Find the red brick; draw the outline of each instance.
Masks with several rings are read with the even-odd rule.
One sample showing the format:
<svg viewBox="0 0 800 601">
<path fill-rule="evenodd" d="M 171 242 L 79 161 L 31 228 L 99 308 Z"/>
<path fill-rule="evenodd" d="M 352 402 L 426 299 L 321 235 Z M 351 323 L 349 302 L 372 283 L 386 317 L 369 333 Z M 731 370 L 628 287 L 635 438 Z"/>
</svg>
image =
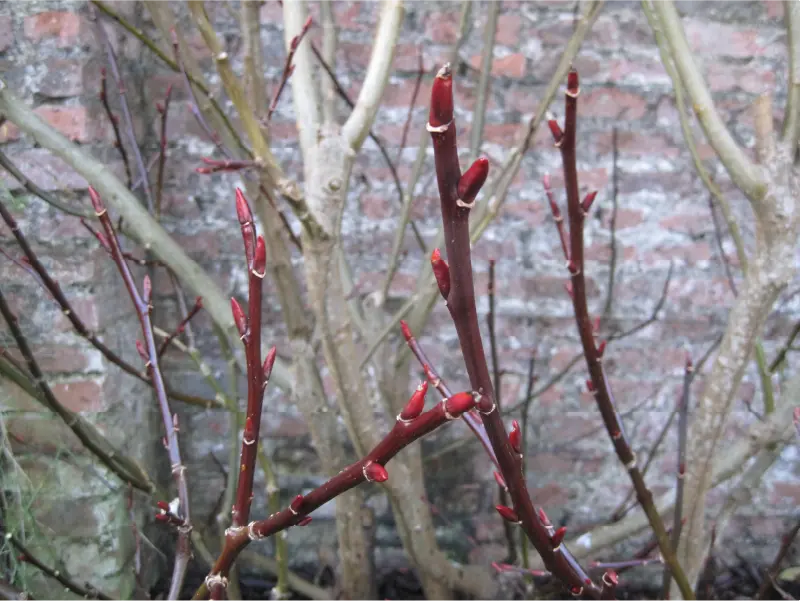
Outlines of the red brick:
<svg viewBox="0 0 800 601">
<path fill-rule="evenodd" d="M 768 19 L 779 20 L 779 21 L 783 19 L 784 12 L 783 7 L 783 3 L 776 0 L 762 0 L 762 3 L 766 12 Z"/>
<path fill-rule="evenodd" d="M 12 141 L 18 140 L 20 136 L 20 131 L 18 127 L 6 119 L 0 127 L 0 144 L 3 144 Z"/>
<path fill-rule="evenodd" d="M 66 294 L 72 308 L 90 331 L 96 331 L 99 326 L 99 314 L 96 297 L 93 296 L 75 297 L 66 292 Z M 64 315 L 59 312 L 58 317 L 53 320 L 52 326 L 56 331 L 63 332 L 73 331 L 73 327 L 70 321 Z"/>
<path fill-rule="evenodd" d="M 605 168 L 597 168 L 588 170 L 579 170 L 578 175 L 579 183 L 583 191 L 593 190 L 603 190 L 606 186 L 609 180 L 609 174 Z M 551 185 L 553 190 L 564 189 L 564 179 L 562 170 L 559 170 L 551 175 Z"/>
<path fill-rule="evenodd" d="M 25 37 L 35 42 L 53 38 L 57 38 L 59 47 L 67 47 L 72 46 L 79 42 L 82 26 L 81 16 L 71 12 L 48 11 L 25 17 L 23 28 Z"/>
<path fill-rule="evenodd" d="M 78 372 L 85 369 L 89 364 L 89 357 L 79 348 L 63 345 L 49 344 L 34 346 L 32 350 L 42 371 L 49 374 Z"/>
<path fill-rule="evenodd" d="M 689 44 L 695 55 L 701 56 L 705 59 L 721 57 L 748 59 L 758 56 L 763 56 L 768 52 L 767 43 L 759 39 L 759 30 L 749 28 L 741 30 L 738 26 L 697 19 L 684 19 L 684 27 Z M 773 52 L 784 52 L 783 48 L 770 50 Z"/>
<path fill-rule="evenodd" d="M 386 89 L 383 95 L 383 107 L 401 107 L 405 108 L 409 107 L 414 96 L 415 82 L 413 78 L 403 79 L 400 83 L 394 83 L 387 85 Z M 423 80 L 417 92 L 416 101 L 417 105 L 423 104 L 430 98 L 431 82 Z"/>
<path fill-rule="evenodd" d="M 370 29 L 367 19 L 367 15 L 362 15 L 362 8 L 369 3 L 353 2 L 354 3 L 337 2 L 333 3 L 334 11 L 334 20 L 338 28 L 348 30 L 364 31 Z"/>
<path fill-rule="evenodd" d="M 724 64 L 717 62 L 710 62 L 706 70 L 706 80 L 712 91 L 721 92 L 740 90 L 753 94 L 760 94 L 774 91 L 776 80 L 775 71 L 770 69 L 759 69 L 752 65 L 741 66 Z"/>
<path fill-rule="evenodd" d="M 628 131 L 617 131 L 617 149 L 621 155 L 638 157 L 647 156 L 657 156 L 663 158 L 676 158 L 680 156 L 682 150 L 674 145 L 668 137 L 650 132 L 643 133 Z M 613 150 L 613 136 L 611 132 L 604 131 L 590 136 L 591 142 L 599 154 L 610 154 Z"/>
<path fill-rule="evenodd" d="M 603 262 L 610 261 L 611 255 L 610 243 L 607 241 L 602 241 L 586 246 L 584 255 L 586 260 L 591 261 L 601 261 Z M 637 256 L 637 251 L 636 247 L 623 245 L 617 239 L 616 247 L 617 257 L 617 261 L 633 261 Z"/>
<path fill-rule="evenodd" d="M 40 187 L 48 191 L 74 189 L 85 189 L 87 185 L 86 181 L 64 162 L 43 149 L 31 149 L 14 154 L 15 165 L 32 181 Z M 21 189 L 21 185 L 17 180 L 8 175 L 4 170 L 0 172 L 0 177 L 6 186 L 13 190 Z"/>
<path fill-rule="evenodd" d="M 773 485 L 773 496 L 777 502 L 784 502 L 789 499 L 794 507 L 800 505 L 800 484 L 789 482 L 775 482 Z"/>
<path fill-rule="evenodd" d="M 443 44 L 452 44 L 457 40 L 459 29 L 460 10 L 456 4 L 452 4 L 452 9 L 447 12 L 432 12 L 428 14 L 425 23 L 425 35 L 426 39 L 434 43 Z"/>
<path fill-rule="evenodd" d="M 622 230 L 635 227 L 643 223 L 644 221 L 644 214 L 641 210 L 624 208 L 618 208 L 615 220 L 615 228 L 618 230 Z M 604 226 L 610 228 L 612 214 L 610 210 L 604 212 L 602 222 Z"/>
<path fill-rule="evenodd" d="M 684 213 L 674 213 L 660 220 L 659 225 L 660 227 L 671 231 L 678 232 L 695 236 L 703 234 L 709 231 L 713 226 L 710 214 L 707 210 L 702 212 Z"/>
<path fill-rule="evenodd" d="M 523 21 L 517 13 L 499 15 L 497 23 L 496 36 L 496 43 L 500 45 L 509 46 L 515 46 L 519 43 L 520 33 L 520 28 Z"/>
<path fill-rule="evenodd" d="M 98 411 L 102 409 L 104 405 L 101 386 L 95 380 L 80 380 L 72 382 L 55 384 L 51 386 L 53 392 L 56 397 L 64 406 L 72 411 L 80 412 L 85 411 Z"/>
<path fill-rule="evenodd" d="M 72 141 L 84 143 L 104 138 L 106 129 L 103 122 L 95 119 L 96 114 L 91 114 L 85 106 L 40 106 L 35 111 L 39 116 L 62 134 Z"/>
<path fill-rule="evenodd" d="M 495 57 L 492 61 L 491 75 L 495 76 L 515 78 L 520 78 L 524 76 L 526 63 L 525 56 L 519 53 L 515 53 L 502 57 Z M 477 55 L 470 58 L 470 63 L 475 69 L 480 70 L 482 65 L 482 59 L 481 55 Z"/>
<path fill-rule="evenodd" d="M 45 64 L 46 72 L 39 84 L 36 91 L 45 96 L 52 98 L 65 98 L 80 95 L 83 90 L 83 74 L 84 62 L 76 60 L 49 59 Z"/>
<path fill-rule="evenodd" d="M 647 103 L 644 98 L 636 94 L 615 88 L 599 88 L 590 91 L 583 96 L 578 104 L 578 111 L 579 117 L 594 117 L 621 120 L 631 120 L 640 119 L 647 113 Z"/>
<path fill-rule="evenodd" d="M 11 16 L 6 15 L 4 16 L 0 16 L 0 53 L 6 51 L 14 42 L 13 22 Z"/>
<path fill-rule="evenodd" d="M 390 204 L 385 195 L 379 194 L 364 194 L 361 199 L 361 206 L 362 212 L 367 218 L 375 220 L 385 219 L 391 216 L 393 212 L 393 206 Z"/>
</svg>

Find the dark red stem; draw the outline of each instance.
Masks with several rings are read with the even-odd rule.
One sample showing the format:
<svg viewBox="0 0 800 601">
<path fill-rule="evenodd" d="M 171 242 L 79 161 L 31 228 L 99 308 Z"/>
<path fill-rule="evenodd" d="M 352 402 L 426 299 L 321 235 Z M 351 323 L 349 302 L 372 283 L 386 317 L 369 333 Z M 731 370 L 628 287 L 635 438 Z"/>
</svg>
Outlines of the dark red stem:
<svg viewBox="0 0 800 601">
<path fill-rule="evenodd" d="M 347 467 L 321 486 L 306 495 L 298 495 L 288 507 L 264 520 L 252 522 L 246 527 L 229 530 L 223 551 L 216 561 L 206 583 L 227 577 L 229 571 L 238 554 L 252 541 L 272 536 L 292 526 L 302 526 L 310 522 L 310 513 L 334 498 L 362 483 L 375 479 L 368 476 L 380 473 L 383 479 L 383 472 L 370 466 L 384 466 L 400 451 L 408 445 L 475 407 L 475 395 L 463 391 L 439 403 L 433 408 L 413 419 L 405 420 L 398 418 L 394 426 L 384 439 L 363 458 Z M 194 599 L 204 599 L 208 593 L 208 586 L 204 583 L 195 594 Z"/>
<path fill-rule="evenodd" d="M 172 340 L 183 333 L 187 325 L 196 314 L 203 308 L 202 301 L 202 297 L 196 297 L 194 306 L 181 321 L 175 330 L 164 339 L 158 351 L 160 357 L 168 348 Z"/>
<path fill-rule="evenodd" d="M 480 396 L 478 408 L 511 498 L 522 527 L 541 556 L 546 566 L 574 594 L 598 598 L 601 591 L 562 544 L 554 548 L 546 526 L 541 522 L 534 509 L 523 476 L 521 455 L 512 449 L 495 400 L 493 387 L 481 340 L 476 308 L 470 252 L 469 209 L 472 203 L 459 198 L 458 191 L 461 174 L 458 157 L 453 105 L 452 75 L 448 64 L 438 72 L 433 84 L 428 129 L 432 137 L 445 238 L 450 270 L 450 291 L 447 299 L 447 306 L 456 328 L 471 386 Z"/>
<path fill-rule="evenodd" d="M 172 91 L 172 85 L 168 85 L 163 105 L 158 105 L 157 109 L 161 116 L 160 138 L 156 187 L 155 210 L 156 218 L 160 217 L 162 204 L 167 145 L 167 120 Z"/>
<path fill-rule="evenodd" d="M 268 111 L 267 120 L 269 122 L 276 108 L 282 93 L 294 69 L 292 62 L 296 51 L 300 43 L 312 24 L 312 19 L 309 15 L 299 34 L 293 37 L 286 58 L 280 82 L 276 90 Z"/>
</svg>

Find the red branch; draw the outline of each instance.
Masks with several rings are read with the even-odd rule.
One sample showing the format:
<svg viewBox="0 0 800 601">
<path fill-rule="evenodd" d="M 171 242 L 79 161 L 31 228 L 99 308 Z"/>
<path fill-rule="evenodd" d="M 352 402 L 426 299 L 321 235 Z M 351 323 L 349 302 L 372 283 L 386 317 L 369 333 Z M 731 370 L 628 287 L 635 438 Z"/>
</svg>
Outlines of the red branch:
<svg viewBox="0 0 800 601">
<path fill-rule="evenodd" d="M 297 495 L 288 507 L 264 520 L 251 522 L 245 527 L 231 528 L 227 531 L 225 546 L 205 582 L 195 594 L 194 599 L 204 599 L 210 586 L 226 585 L 229 571 L 238 554 L 252 541 L 272 536 L 290 527 L 307 525 L 311 520 L 310 513 L 334 498 L 364 482 L 383 482 L 389 478 L 384 467 L 397 453 L 410 444 L 475 407 L 476 396 L 468 392 L 458 393 L 444 400 L 428 411 L 420 414 L 421 408 L 418 391 L 424 390 L 424 386 L 413 394 L 406 408 L 397 419 L 393 428 L 382 441 L 363 458 L 347 467 L 321 486 L 306 495 Z"/>
<path fill-rule="evenodd" d="M 115 139 L 114 145 L 119 151 L 123 164 L 125 170 L 128 188 L 132 187 L 132 175 L 127 152 L 122 141 L 121 134 L 119 127 L 119 119 L 112 111 L 108 100 L 107 87 L 107 77 L 105 67 L 102 67 L 101 74 L 100 91 L 98 95 L 106 113 L 108 119 L 111 124 Z"/>
<path fill-rule="evenodd" d="M 488 166 L 486 159 L 478 159 L 462 178 L 458 157 L 452 86 L 452 74 L 448 64 L 438 72 L 433 84 L 428 129 L 432 136 L 438 185 L 449 267 L 449 291 L 446 303 L 456 328 L 471 386 L 480 396 L 478 407 L 514 508 L 497 508 L 506 519 L 519 523 L 541 556 L 546 566 L 574 594 L 600 598 L 602 588 L 593 582 L 563 544 L 554 544 L 552 526 L 536 513 L 524 480 L 521 454 L 513 449 L 495 401 L 493 387 L 481 340 L 476 307 L 470 247 L 469 215 L 477 194 L 487 176 Z"/>
<path fill-rule="evenodd" d="M 90 186 L 89 193 L 96 214 L 105 231 L 105 236 L 111 249 L 113 259 L 122 277 L 132 301 L 141 327 L 144 340 L 143 346 L 138 340 L 137 348 L 146 358 L 146 365 L 160 409 L 162 420 L 166 433 L 165 444 L 170 461 L 171 471 L 177 488 L 179 504 L 173 513 L 184 522 L 178 527 L 178 545 L 168 599 L 177 599 L 181 589 L 191 554 L 190 543 L 191 521 L 188 485 L 178 443 L 178 430 L 177 415 L 171 412 L 162 373 L 159 364 L 159 358 L 150 316 L 151 310 L 152 287 L 149 276 L 144 277 L 141 294 L 125 259 L 108 212 L 97 192 Z"/>
<path fill-rule="evenodd" d="M 187 325 L 194 316 L 203 308 L 202 301 L 202 297 L 197 296 L 195 300 L 195 304 L 192 308 L 182 320 L 174 331 L 167 336 L 163 341 L 158 351 L 159 356 L 163 355 L 169 346 L 172 340 L 183 333 Z"/>
<path fill-rule="evenodd" d="M 195 172 L 204 175 L 220 172 L 234 172 L 246 169 L 258 168 L 259 164 L 253 160 L 237 160 L 233 159 L 217 160 L 204 157 L 200 160 L 207 166 L 195 168 Z"/>
<path fill-rule="evenodd" d="M 305 22 L 300 33 L 293 37 L 291 41 L 288 53 L 286 59 L 280 82 L 276 90 L 272 101 L 270 105 L 266 119 L 269 122 L 276 108 L 282 93 L 288 81 L 294 70 L 292 62 L 296 51 L 300 43 L 312 24 L 312 18 L 310 15 Z"/>
<path fill-rule="evenodd" d="M 166 162 L 167 140 L 167 121 L 170 102 L 173 88 L 171 84 L 167 88 L 164 103 L 157 103 L 157 110 L 161 116 L 160 137 L 156 191 L 155 209 L 157 218 L 161 215 L 165 166 Z"/>
<path fill-rule="evenodd" d="M 658 542 L 662 554 L 685 599 L 694 599 L 693 591 L 673 551 L 664 525 L 652 499 L 652 494 L 647 487 L 633 451 L 625 433 L 622 421 L 616 408 L 602 362 L 605 341 L 596 346 L 594 330 L 589 313 L 586 295 L 583 230 L 586 215 L 597 193 L 592 191 L 581 201 L 579 191 L 576 156 L 577 102 L 580 91 L 578 73 L 572 69 L 568 75 L 565 97 L 565 116 L 563 132 L 554 118 L 549 123 L 556 147 L 561 150 L 569 223 L 569 254 L 567 258 L 567 268 L 571 279 L 570 294 L 578 330 L 590 378 L 587 382 L 587 387 L 594 397 L 617 455 L 628 472 L 636 492 L 637 500 L 644 510 Z M 559 228 L 559 235 L 563 242 L 563 234 Z"/>
<path fill-rule="evenodd" d="M 233 527 L 238 528 L 247 524 L 249 518 L 260 428 L 264 392 L 275 358 L 276 350 L 273 346 L 262 366 L 261 359 L 261 320 L 263 279 L 266 273 L 266 252 L 264 239 L 260 236 L 255 237 L 256 232 L 252 213 L 248 203 L 242 192 L 237 187 L 236 194 L 236 210 L 241 229 L 249 275 L 248 315 L 246 316 L 235 299 L 231 300 L 234 317 L 245 349 L 248 390 L 247 406 L 242 444 L 241 459 L 238 485 L 233 510 Z"/>
</svg>

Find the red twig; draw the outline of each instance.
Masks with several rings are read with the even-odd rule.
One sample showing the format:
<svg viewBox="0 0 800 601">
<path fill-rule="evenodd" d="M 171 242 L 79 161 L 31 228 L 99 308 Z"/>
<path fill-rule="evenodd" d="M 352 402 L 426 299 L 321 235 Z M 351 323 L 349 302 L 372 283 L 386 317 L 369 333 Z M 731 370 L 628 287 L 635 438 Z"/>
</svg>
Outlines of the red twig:
<svg viewBox="0 0 800 601">
<path fill-rule="evenodd" d="M 168 348 L 172 340 L 183 333 L 185 330 L 187 325 L 194 316 L 203 308 L 202 303 L 202 297 L 196 297 L 195 303 L 173 332 L 168 335 L 163 341 L 158 351 L 158 355 L 161 356 Z"/>
<path fill-rule="evenodd" d="M 195 168 L 195 172 L 199 174 L 211 174 L 219 172 L 234 172 L 246 169 L 258 168 L 259 164 L 253 160 L 236 160 L 232 159 L 216 160 L 204 157 L 200 160 L 207 166 Z"/>
<path fill-rule="evenodd" d="M 601 591 L 556 536 L 536 513 L 523 478 L 521 448 L 513 449 L 496 405 L 493 387 L 482 344 L 476 309 L 470 248 L 469 215 L 476 197 L 488 174 L 488 160 L 479 158 L 462 177 L 459 165 L 453 104 L 452 75 L 448 64 L 437 73 L 433 84 L 428 129 L 432 136 L 447 254 L 450 261 L 448 270 L 440 269 L 437 279 L 457 331 L 471 386 L 480 396 L 478 408 L 513 503 L 513 509 L 499 505 L 498 510 L 506 520 L 519 523 L 541 556 L 547 568 L 574 594 L 599 598 Z"/>
<path fill-rule="evenodd" d="M 364 482 L 382 482 L 388 480 L 388 474 L 384 466 L 400 451 L 413 442 L 475 407 L 475 395 L 467 392 L 458 393 L 439 403 L 426 412 L 421 413 L 420 392 L 423 397 L 428 385 L 423 383 L 398 417 L 393 428 L 382 441 L 363 458 L 347 467 L 321 486 L 306 495 L 297 495 L 288 507 L 264 520 L 251 522 L 246 527 L 228 529 L 225 547 L 215 563 L 203 586 L 195 594 L 194 599 L 203 599 L 208 593 L 209 585 L 225 584 L 229 570 L 238 555 L 251 541 L 266 538 L 293 526 L 304 526 L 311 521 L 310 514 L 319 507 L 343 493 Z"/>
<path fill-rule="evenodd" d="M 291 41 L 288 53 L 285 62 L 280 82 L 276 90 L 272 101 L 270 105 L 266 119 L 269 122 L 276 108 L 281 95 L 294 69 L 292 62 L 296 51 L 303 38 L 309 29 L 312 23 L 312 18 L 310 15 L 305 22 L 299 34 L 295 35 Z"/>
<path fill-rule="evenodd" d="M 119 367 L 124 371 L 152 386 L 152 381 L 145 373 L 125 361 L 104 344 L 86 325 L 74 310 L 56 281 L 51 278 L 47 270 L 37 257 L 12 215 L 1 202 L 0 204 L 0 215 L 10 229 L 31 268 L 36 275 L 35 279 L 47 290 L 59 306 L 62 312 L 70 322 L 77 333 L 95 347 L 105 358 Z M 169 396 L 177 400 L 209 408 L 222 408 L 222 403 L 215 400 L 192 396 L 174 391 L 168 391 Z M 20 261 L 20 266 L 29 271 Z"/>
<path fill-rule="evenodd" d="M 256 237 L 255 226 L 249 204 L 241 191 L 236 189 L 236 210 L 241 229 L 249 275 L 248 315 L 246 316 L 235 299 L 231 299 L 233 314 L 240 336 L 245 348 L 248 389 L 247 407 L 242 444 L 241 460 L 238 485 L 233 510 L 233 528 L 240 528 L 248 522 L 252 496 L 252 490 L 259 438 L 264 390 L 269 378 L 275 358 L 275 347 L 271 349 L 263 365 L 261 361 L 261 320 L 263 279 L 266 273 L 266 252 L 264 240 L 261 236 Z"/>
<path fill-rule="evenodd" d="M 171 83 L 168 87 L 163 104 L 157 104 L 157 110 L 161 116 L 160 139 L 156 188 L 155 212 L 157 219 L 161 214 L 164 179 L 167 145 L 167 120 L 172 91 Z"/>
<path fill-rule="evenodd" d="M 108 119 L 111 124 L 115 140 L 114 145 L 119 151 L 123 164 L 125 170 L 128 188 L 132 188 L 132 175 L 127 152 L 122 141 L 121 134 L 119 128 L 119 119 L 112 111 L 108 100 L 107 91 L 107 79 L 106 70 L 103 66 L 100 71 L 101 77 L 100 91 L 98 95 Z"/>
<path fill-rule="evenodd" d="M 157 259 L 144 259 L 136 256 L 129 252 L 125 251 L 122 254 L 125 259 L 134 263 L 140 266 L 158 266 L 167 267 L 164 263 Z M 81 224 L 95 237 L 102 247 L 110 256 L 111 250 L 107 240 L 104 235 L 93 228 L 85 219 L 81 219 Z"/>
<path fill-rule="evenodd" d="M 406 322 L 401 320 L 401 328 L 409 348 L 422 366 L 428 381 L 440 394 L 442 399 L 450 398 L 453 394 L 442 378 L 437 373 L 418 342 L 413 336 Z M 499 468 L 494 451 L 486 433 L 485 427 L 472 410 L 464 413 L 461 417 L 476 437 L 480 441 L 486 452 L 495 465 Z"/>
<path fill-rule="evenodd" d="M 190 506 L 187 480 L 178 442 L 178 431 L 177 416 L 171 412 L 162 373 L 159 364 L 159 358 L 150 318 L 152 286 L 148 275 L 144 277 L 141 294 L 138 288 L 129 267 L 122 254 L 117 237 L 107 210 L 97 192 L 90 187 L 89 192 L 94 210 L 104 229 L 106 238 L 112 251 L 112 257 L 122 277 L 132 301 L 139 321 L 144 339 L 144 344 L 137 343 L 137 348 L 146 359 L 146 365 L 160 409 L 162 420 L 166 433 L 166 446 L 170 460 L 171 470 L 177 488 L 179 503 L 174 513 L 184 522 L 178 528 L 178 545 L 169 593 L 169 599 L 177 599 L 183 582 L 191 553 L 189 536 L 191 531 Z"/>
<path fill-rule="evenodd" d="M 592 191 L 581 201 L 579 194 L 576 154 L 577 110 L 577 101 L 580 91 L 578 73 L 573 69 L 568 75 L 565 97 L 565 121 L 563 131 L 553 118 L 548 121 L 556 145 L 561 151 L 566 192 L 569 223 L 569 251 L 567 267 L 571 280 L 571 294 L 574 313 L 590 377 L 586 385 L 595 397 L 597 405 L 618 457 L 628 472 L 636 491 L 637 499 L 644 510 L 656 537 L 662 554 L 685 599 L 694 599 L 693 591 L 672 549 L 666 530 L 637 464 L 636 457 L 625 434 L 622 421 L 617 411 L 602 363 L 605 341 L 596 346 L 594 332 L 589 314 L 586 296 L 583 231 L 585 218 L 597 193 Z"/>
</svg>

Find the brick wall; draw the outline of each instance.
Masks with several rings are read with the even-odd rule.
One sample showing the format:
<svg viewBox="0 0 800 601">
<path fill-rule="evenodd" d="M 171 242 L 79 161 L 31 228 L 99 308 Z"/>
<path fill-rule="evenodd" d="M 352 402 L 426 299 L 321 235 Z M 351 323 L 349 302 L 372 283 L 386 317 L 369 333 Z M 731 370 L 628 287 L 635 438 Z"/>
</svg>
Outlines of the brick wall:
<svg viewBox="0 0 800 601">
<path fill-rule="evenodd" d="M 685 150 L 669 81 L 637 2 L 607 3 L 575 63 L 582 76 L 578 156 L 581 184 L 601 191 L 587 225 L 587 272 L 592 310 L 601 312 L 608 291 L 613 193 L 616 188 L 616 272 L 611 327 L 625 329 L 648 317 L 659 297 L 672 260 L 674 276 L 658 320 L 635 336 L 611 344 L 606 362 L 621 411 L 638 450 L 648 449 L 679 392 L 685 350 L 699 358 L 722 330 L 733 297 L 719 256 L 706 193 Z M 474 248 L 480 311 L 486 312 L 487 259 L 497 258 L 499 354 L 506 375 L 502 392 L 507 404 L 522 395 L 529 356 L 537 352 L 536 372 L 542 383 L 563 368 L 578 350 L 558 242 L 539 182 L 550 171 L 557 195 L 563 191 L 559 156 L 541 128 L 499 217 Z M 155 102 L 175 83 L 169 119 L 169 158 L 163 223 L 228 294 L 243 294 L 244 281 L 231 192 L 236 178 L 199 176 L 193 170 L 213 149 L 194 120 L 179 77 L 161 68 L 140 44 L 106 24 L 124 74 L 145 161 L 157 152 Z M 36 2 L 0 5 L 0 68 L 7 83 L 57 129 L 122 172 L 109 125 L 96 98 L 105 57 L 83 2 Z M 613 454 L 583 383 L 585 377 L 581 364 L 534 402 L 528 477 L 533 495 L 555 518 L 576 526 L 606 516 L 627 490 L 627 479 Z M 0 277 L 61 399 L 108 429 L 108 434 L 147 456 L 154 471 L 153 443 L 160 436 L 151 399 L 74 335 L 47 297 L 25 274 L 3 259 Z M 772 92 L 777 124 L 785 101 L 787 62 L 781 4 L 776 2 L 680 2 L 687 34 L 723 116 L 742 145 L 753 143 L 749 106 L 759 93 Z M 537 106 L 572 29 L 574 6 L 572 2 L 502 3 L 482 150 L 498 165 Z M 82 315 L 134 363 L 135 320 L 114 271 L 80 224 L 20 190 L 15 180 L 0 175 L 18 194 L 15 215 Z M 424 448 L 431 453 L 427 478 L 435 504 L 446 509 L 452 521 L 439 523 L 443 542 L 461 558 L 484 562 L 502 556 L 499 524 L 491 515 L 492 487 L 474 485 L 490 473 L 471 443 L 450 454 L 436 454 L 445 441 L 468 437 L 457 425 Z M 360 292 L 366 294 L 381 282 L 399 211 L 390 174 L 373 143 L 368 141 L 358 160 L 345 222 L 345 246 Z M 395 157 L 414 86 L 418 47 L 423 43 L 425 69 L 443 62 L 457 33 L 460 6 L 451 2 L 409 3 L 392 75 L 375 128 Z M 226 417 L 179 406 L 197 516 L 213 511 L 225 479 L 208 454 L 225 461 Z M 277 390 L 270 390 L 264 429 L 288 496 L 319 481 L 304 421 Z M 800 499 L 795 456 L 788 449 L 781 463 L 768 474 L 755 504 L 741 510 L 736 526 L 752 533 L 752 554 L 765 562 L 775 529 Z M 83 180 L 7 123 L 0 128 L 0 146 L 33 181 L 76 205 L 86 206 Z M 374 3 L 335 4 L 340 36 L 337 73 L 352 96 L 356 95 L 368 60 L 378 8 Z M 476 4 L 456 86 L 460 139 L 469 140 L 487 7 Z M 457 388 L 466 384 L 454 331 L 443 306 L 438 306 L 422 339 L 444 376 Z M 14 415 L 5 424 L 29 442 L 17 451 L 39 463 L 38 450 L 59 439 L 31 421 L 31 406 L 21 410 L 7 386 L 1 388 Z M 289 173 L 301 173 L 289 88 L 273 120 L 275 151 Z M 427 239 L 433 239 L 439 220 L 430 148 L 412 214 Z M 269 82 L 278 81 L 283 58 L 280 8 L 270 0 L 261 9 Z M 800 301 L 791 297 L 770 318 L 763 339 L 770 358 L 800 311 Z M 391 289 L 393 307 L 410 293 L 423 257 L 409 235 L 405 257 Z M 749 371 L 741 388 L 730 436 L 754 419 L 746 407 L 761 408 L 757 374 Z M 242 58 L 237 21 L 222 3 L 209 3 L 210 13 L 232 56 Z M 318 545 L 303 545 L 301 537 L 333 541 L 330 522 L 289 534 L 297 563 L 316 561 Z M 409 176 L 430 82 L 425 80 L 398 168 L 402 180 Z M 729 197 L 748 241 L 754 233 L 746 202 L 717 163 L 710 162 L 715 177 Z M 170 380 L 189 392 L 211 394 L 188 363 L 173 355 L 167 365 Z M 648 478 L 657 492 L 672 482 L 674 435 L 670 435 Z M 174 324 L 176 311 L 168 279 L 159 275 L 157 324 Z M 264 317 L 278 346 L 285 336 L 274 291 L 268 283 Z M 203 351 L 225 377 L 208 320 L 202 315 L 196 323 Z M 386 558 L 396 557 L 398 542 L 384 506 L 377 539 Z M 210 74 L 210 57 L 185 13 L 179 23 Z M 154 36 L 146 10 L 134 3 L 115 6 Z M 726 235 L 722 247 L 736 269 L 734 247 Z M 478 538 L 480 553 L 464 543 L 463 530 Z M 701 154 L 714 156 L 695 126 Z M 0 230 L 0 243 L 12 253 L 9 231 Z M 561 113 L 560 98 L 551 109 Z"/>
</svg>

